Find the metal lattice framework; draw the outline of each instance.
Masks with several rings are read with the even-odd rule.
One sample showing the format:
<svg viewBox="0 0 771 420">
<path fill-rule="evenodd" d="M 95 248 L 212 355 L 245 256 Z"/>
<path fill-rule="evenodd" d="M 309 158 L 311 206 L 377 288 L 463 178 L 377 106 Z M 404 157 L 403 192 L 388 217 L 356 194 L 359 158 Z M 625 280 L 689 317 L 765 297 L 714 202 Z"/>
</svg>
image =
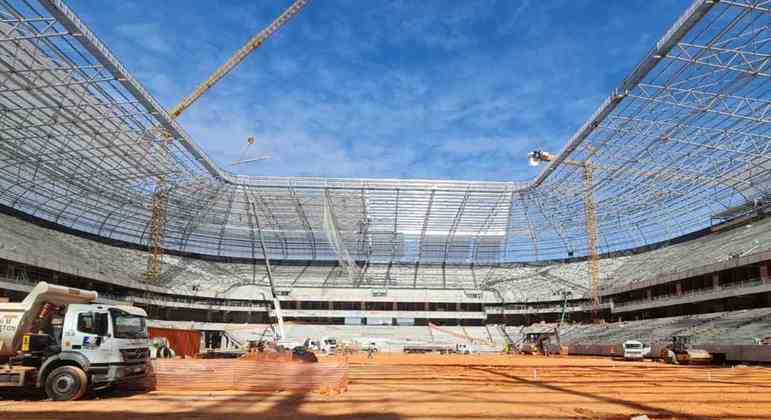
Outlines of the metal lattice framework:
<svg viewBox="0 0 771 420">
<path fill-rule="evenodd" d="M 253 213 L 257 211 L 269 257 L 280 260 L 335 260 L 345 253 L 347 261 L 389 263 L 489 264 L 587 256 L 584 198 L 588 192 L 578 166 L 564 165 L 565 160 L 593 162 L 592 186 L 600 252 L 619 251 L 672 238 L 709 225 L 711 215 L 768 197 L 771 192 L 771 14 L 768 0 L 696 1 L 580 129 L 551 164 L 532 182 L 473 182 L 418 180 L 245 177 L 229 174 L 216 165 L 71 11 L 59 0 L 0 0 L 0 204 L 80 231 L 139 244 L 148 244 L 152 196 L 159 174 L 169 183 L 165 248 L 209 255 L 252 258 L 255 254 Z M 333 246 L 324 227 L 324 207 L 333 217 L 338 243 Z M 159 152 L 162 131 L 170 134 L 169 163 L 164 163 Z"/>
</svg>

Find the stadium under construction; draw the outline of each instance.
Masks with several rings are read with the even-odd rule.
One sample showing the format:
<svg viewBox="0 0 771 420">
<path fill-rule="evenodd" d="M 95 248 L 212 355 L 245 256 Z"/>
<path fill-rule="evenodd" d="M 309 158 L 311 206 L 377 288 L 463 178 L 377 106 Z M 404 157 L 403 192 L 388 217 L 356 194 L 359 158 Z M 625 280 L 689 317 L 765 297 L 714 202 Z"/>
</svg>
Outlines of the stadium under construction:
<svg viewBox="0 0 771 420">
<path fill-rule="evenodd" d="M 640 415 L 663 418 L 757 418 L 770 413 L 771 313 L 771 5 L 761 0 L 695 0 L 558 151 L 535 150 L 521 159 L 543 167 L 534 179 L 517 181 L 288 177 L 239 175 L 223 168 L 187 132 L 176 118 L 248 55 L 305 8 L 324 6 L 298 0 L 175 108 L 166 110 L 62 0 L 0 0 L 0 328 L 8 308 L 36 292 L 39 282 L 98 293 L 94 305 L 144 312 L 153 356 L 160 347 L 178 357 L 154 360 L 157 389 L 105 395 L 76 402 L 50 402 L 0 391 L 0 413 L 11 418 L 88 418 L 116 412 L 132 418 L 162 416 L 357 418 L 597 418 Z M 91 341 L 71 346 L 65 314 L 64 341 L 59 336 L 52 366 L 71 366 Z M 0 342 L 0 361 L 8 372 L 26 350 L 9 351 L 25 332 L 9 329 L 17 341 Z M 682 366 L 688 351 L 708 353 L 711 366 Z M 638 361 L 621 361 L 635 341 L 647 352 Z M 300 363 L 312 349 L 321 363 Z M 43 362 L 37 384 L 45 388 L 47 371 Z M 98 382 L 92 366 L 84 366 L 90 384 Z M 0 366 L 0 386 L 10 383 Z"/>
</svg>

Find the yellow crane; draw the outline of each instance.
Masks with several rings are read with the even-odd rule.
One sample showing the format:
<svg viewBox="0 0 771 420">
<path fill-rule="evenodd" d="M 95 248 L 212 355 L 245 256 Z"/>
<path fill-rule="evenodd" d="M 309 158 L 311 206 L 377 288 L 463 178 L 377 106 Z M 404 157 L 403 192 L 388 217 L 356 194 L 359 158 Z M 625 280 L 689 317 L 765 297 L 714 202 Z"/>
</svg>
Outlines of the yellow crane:
<svg viewBox="0 0 771 420">
<path fill-rule="evenodd" d="M 591 283 L 592 305 L 593 319 L 597 320 L 599 313 L 601 301 L 600 296 L 600 257 L 598 249 L 598 229 L 594 195 L 594 183 L 593 178 L 595 170 L 610 172 L 620 172 L 650 178 L 661 178 L 669 180 L 707 182 L 717 185 L 729 185 L 722 181 L 715 181 L 705 180 L 699 175 L 684 173 L 678 170 L 667 169 L 653 170 L 646 170 L 623 166 L 593 163 L 591 158 L 584 160 L 563 159 L 561 163 L 581 168 L 584 186 L 584 203 L 588 253 L 588 266 Z M 528 159 L 531 166 L 536 166 L 542 162 L 551 162 L 557 157 L 542 150 L 536 150 L 528 154 Z"/>
<path fill-rule="evenodd" d="M 150 251 L 148 258 L 147 267 L 144 277 L 147 282 L 155 283 L 159 281 L 162 269 L 163 249 L 166 228 L 168 201 L 167 170 L 169 155 L 168 144 L 170 140 L 167 133 L 161 133 L 162 140 L 157 149 L 164 167 L 156 176 L 156 184 L 151 203 L 151 216 L 149 225 Z M 287 9 L 266 27 L 252 37 L 225 62 L 187 96 L 169 111 L 170 116 L 176 119 L 197 100 L 241 62 L 253 51 L 259 47 L 272 35 L 293 17 L 298 14 L 310 0 L 295 0 Z"/>
<path fill-rule="evenodd" d="M 581 167 L 583 169 L 584 193 L 584 203 L 588 252 L 589 250 L 588 266 L 591 285 L 592 311 L 592 316 L 595 321 L 598 317 L 600 309 L 600 261 L 598 249 L 598 240 L 596 212 L 593 193 L 593 174 L 595 166 L 592 164 L 591 160 L 577 161 L 565 159 L 563 163 L 570 165 Z M 530 164 L 534 166 L 542 162 L 552 161 L 555 157 L 547 152 L 539 151 L 533 151 L 528 156 Z"/>
<path fill-rule="evenodd" d="M 268 26 L 249 39 L 246 44 L 239 49 L 208 78 L 193 90 L 193 92 L 183 99 L 174 107 L 169 112 L 172 118 L 176 118 L 242 61 L 253 51 L 260 46 L 274 33 L 293 17 L 299 13 L 309 0 L 295 0 L 287 9 Z"/>
</svg>

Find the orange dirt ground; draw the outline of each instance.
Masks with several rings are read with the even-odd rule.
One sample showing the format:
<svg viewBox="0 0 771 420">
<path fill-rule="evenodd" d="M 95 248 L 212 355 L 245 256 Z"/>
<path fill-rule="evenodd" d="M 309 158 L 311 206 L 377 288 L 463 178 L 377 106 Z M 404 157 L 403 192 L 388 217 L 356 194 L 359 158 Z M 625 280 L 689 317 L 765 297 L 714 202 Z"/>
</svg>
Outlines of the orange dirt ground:
<svg viewBox="0 0 771 420">
<path fill-rule="evenodd" d="M 736 367 L 672 366 L 654 362 L 626 362 L 612 359 L 575 356 L 427 355 L 381 354 L 368 361 L 365 353 L 350 356 L 349 385 L 345 393 L 299 392 L 248 393 L 240 392 L 198 392 L 100 393 L 86 400 L 74 402 L 53 402 L 27 396 L 0 395 L 0 419 L 197 419 L 217 418 L 239 420 L 262 418 L 311 419 L 430 419 L 437 418 L 460 419 L 505 418 L 530 419 L 571 418 L 612 418 L 627 419 L 634 415 L 646 414 L 651 418 L 735 418 L 746 419 L 771 418 L 771 369 L 763 367 Z"/>
</svg>

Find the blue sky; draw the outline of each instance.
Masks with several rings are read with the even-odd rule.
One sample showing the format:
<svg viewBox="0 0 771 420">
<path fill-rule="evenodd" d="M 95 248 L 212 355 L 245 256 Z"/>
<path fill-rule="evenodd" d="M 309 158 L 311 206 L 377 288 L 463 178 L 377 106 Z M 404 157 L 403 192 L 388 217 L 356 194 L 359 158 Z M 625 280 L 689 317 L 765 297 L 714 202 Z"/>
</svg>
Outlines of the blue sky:
<svg viewBox="0 0 771 420">
<path fill-rule="evenodd" d="M 375 177 L 486 180 L 527 180 L 541 169 L 527 167 L 525 153 L 538 147 L 556 152 L 690 4 L 686 1 L 659 0 L 591 1 L 411 1 L 313 0 L 301 13 L 179 118 L 195 141 L 227 169 L 243 174 L 279 176 Z M 68 3 L 161 103 L 169 108 L 187 94 L 249 38 L 279 14 L 291 1 L 115 1 L 73 0 Z M 227 164 L 240 158 L 248 136 L 255 136 L 258 143 L 248 149 L 245 158 L 269 153 L 273 160 L 227 168 Z"/>
</svg>

